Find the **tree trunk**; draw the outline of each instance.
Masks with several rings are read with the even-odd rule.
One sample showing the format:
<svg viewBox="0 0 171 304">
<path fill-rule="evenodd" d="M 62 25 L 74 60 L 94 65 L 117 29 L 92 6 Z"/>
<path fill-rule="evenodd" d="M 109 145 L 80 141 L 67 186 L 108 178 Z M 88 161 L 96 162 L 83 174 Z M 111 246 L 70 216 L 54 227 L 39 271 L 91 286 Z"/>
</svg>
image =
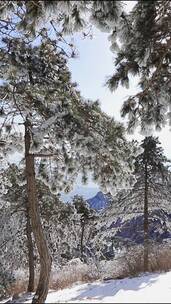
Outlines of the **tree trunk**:
<svg viewBox="0 0 171 304">
<path fill-rule="evenodd" d="M 27 292 L 33 292 L 34 290 L 34 276 L 34 250 L 32 238 L 31 233 L 32 231 L 30 221 L 29 214 L 27 211 L 27 220 L 26 229 L 27 239 L 28 255 L 29 273 L 29 279 L 28 283 Z"/>
<path fill-rule="evenodd" d="M 34 165 L 34 155 L 29 153 L 31 140 L 31 125 L 29 120 L 27 119 L 25 123 L 25 147 L 26 169 L 27 192 L 30 217 L 32 229 L 39 255 L 40 259 L 40 275 L 38 284 L 36 292 L 32 303 L 44 303 L 46 299 L 48 293 L 48 289 L 51 267 L 51 257 L 50 257 L 46 241 L 41 223 L 40 216 L 37 199 L 36 190 L 35 170 Z"/>
<path fill-rule="evenodd" d="M 149 250 L 149 229 L 148 216 L 149 218 L 148 211 L 148 176 L 147 163 L 145 163 L 145 184 L 144 201 L 144 272 L 147 272 L 149 269 L 149 264 L 148 266 L 149 258 L 148 260 Z"/>
<path fill-rule="evenodd" d="M 83 249 L 83 243 L 84 235 L 85 225 L 85 221 L 83 220 L 81 220 L 81 234 L 80 247 L 81 259 L 84 263 Z"/>
</svg>

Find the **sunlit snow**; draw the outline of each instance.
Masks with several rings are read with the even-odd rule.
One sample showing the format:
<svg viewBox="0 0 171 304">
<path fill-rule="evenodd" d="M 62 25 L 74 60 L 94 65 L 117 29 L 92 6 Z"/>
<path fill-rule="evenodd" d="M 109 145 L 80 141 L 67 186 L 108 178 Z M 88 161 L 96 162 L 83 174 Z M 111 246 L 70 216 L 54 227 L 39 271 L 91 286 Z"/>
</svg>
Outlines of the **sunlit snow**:
<svg viewBox="0 0 171 304">
<path fill-rule="evenodd" d="M 120 280 L 111 280 L 103 282 L 97 281 L 98 282 L 84 284 L 78 283 L 73 286 L 74 287 L 64 289 L 56 292 L 50 291 L 47 298 L 46 303 L 108 303 L 171 303 L 171 272 L 161 274 L 157 273 L 145 275 L 134 278 L 127 278 Z M 23 303 L 31 303 L 31 297 L 29 300 Z"/>
</svg>

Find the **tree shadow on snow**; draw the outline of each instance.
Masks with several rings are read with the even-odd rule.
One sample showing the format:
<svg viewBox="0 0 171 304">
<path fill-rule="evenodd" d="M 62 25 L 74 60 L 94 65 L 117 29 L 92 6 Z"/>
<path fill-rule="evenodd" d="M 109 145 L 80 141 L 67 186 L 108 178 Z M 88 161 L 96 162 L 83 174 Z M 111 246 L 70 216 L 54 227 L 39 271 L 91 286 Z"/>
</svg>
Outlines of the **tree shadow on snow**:
<svg viewBox="0 0 171 304">
<path fill-rule="evenodd" d="M 71 299 L 71 301 L 78 300 L 84 300 L 88 299 L 101 300 L 106 297 L 112 297 L 116 295 L 120 290 L 128 291 L 129 290 L 133 291 L 137 291 L 153 284 L 157 281 L 159 274 L 152 274 L 152 275 L 133 278 L 128 278 L 120 280 L 110 280 L 103 283 L 102 282 L 98 282 L 90 284 L 89 284 L 85 287 L 81 289 L 79 295 L 76 297 Z"/>
</svg>

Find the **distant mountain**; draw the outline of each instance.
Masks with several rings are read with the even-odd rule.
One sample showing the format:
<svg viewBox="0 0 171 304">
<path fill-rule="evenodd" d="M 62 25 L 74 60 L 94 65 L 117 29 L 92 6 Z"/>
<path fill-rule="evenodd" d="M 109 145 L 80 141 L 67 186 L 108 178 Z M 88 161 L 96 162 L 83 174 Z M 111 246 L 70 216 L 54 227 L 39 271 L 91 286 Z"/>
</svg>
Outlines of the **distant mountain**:
<svg viewBox="0 0 171 304">
<path fill-rule="evenodd" d="M 84 199 L 86 200 L 95 195 L 99 189 L 99 188 L 88 186 L 80 185 L 76 185 L 74 189 L 72 189 L 74 190 L 68 193 L 67 194 L 62 192 L 61 195 L 61 199 L 65 202 L 72 202 L 74 196 L 76 195 L 83 196 Z"/>
<path fill-rule="evenodd" d="M 101 239 L 105 239 L 106 245 L 103 250 L 103 254 L 106 258 L 110 259 L 115 256 L 115 248 L 117 247 L 122 248 L 126 246 L 130 246 L 143 244 L 144 240 L 143 225 L 144 224 L 143 215 L 136 215 L 138 216 L 133 215 L 132 218 L 125 220 L 124 217 L 118 217 L 109 225 L 102 226 L 101 229 L 102 235 L 104 232 L 104 237 Z M 150 212 L 149 217 L 149 238 L 150 242 L 160 243 L 165 242 L 171 242 L 171 214 L 161 209 L 157 209 Z"/>
<path fill-rule="evenodd" d="M 102 247 L 101 245 L 102 254 L 102 258 L 112 259 L 115 255 L 117 248 L 121 249 L 125 247 L 143 244 L 144 240 L 144 236 L 143 227 L 144 223 L 143 214 L 139 214 L 135 215 L 135 213 L 129 214 L 129 217 L 126 213 L 121 216 L 114 215 L 112 220 L 109 210 L 110 211 L 111 206 L 110 204 L 113 199 L 110 193 L 106 194 L 100 191 L 95 195 L 95 196 L 87 200 L 89 206 L 97 211 L 105 210 L 104 211 L 105 218 L 103 226 L 103 216 L 102 219 L 102 224 L 100 228 L 96 231 L 95 236 L 99 233 L 99 237 L 102 241 Z M 163 209 L 155 209 L 149 212 L 149 238 L 150 242 L 160 243 L 165 242 L 171 243 L 171 213 L 170 213 Z M 93 248 L 93 239 L 91 244 L 89 244 L 92 252 L 96 252 Z M 109 215 L 109 221 L 105 222 Z"/>
<path fill-rule="evenodd" d="M 119 218 L 118 217 L 117 222 L 113 222 L 110 226 L 109 229 L 114 228 L 112 227 L 117 227 L 118 229 L 117 233 L 115 234 L 115 238 L 117 238 L 121 239 L 127 243 L 131 242 L 135 244 L 142 244 L 144 239 L 143 228 L 144 222 L 143 215 L 139 215 L 133 218 L 125 221 L 123 221 Z M 161 242 L 165 239 L 171 239 L 171 214 L 161 209 L 156 209 L 151 212 L 149 216 L 149 239 L 150 239 L 156 242 Z"/>
<path fill-rule="evenodd" d="M 111 194 L 110 193 L 104 194 L 103 192 L 99 191 L 95 196 L 87 200 L 88 204 L 89 204 L 90 208 L 95 209 L 97 211 L 99 211 L 107 207 L 109 204 L 112 198 Z"/>
</svg>

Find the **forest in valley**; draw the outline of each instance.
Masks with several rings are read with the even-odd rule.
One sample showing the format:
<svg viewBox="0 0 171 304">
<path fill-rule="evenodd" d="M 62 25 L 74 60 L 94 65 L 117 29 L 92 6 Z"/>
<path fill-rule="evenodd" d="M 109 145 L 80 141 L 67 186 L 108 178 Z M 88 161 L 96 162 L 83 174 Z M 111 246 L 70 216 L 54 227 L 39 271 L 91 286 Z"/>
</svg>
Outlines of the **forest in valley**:
<svg viewBox="0 0 171 304">
<path fill-rule="evenodd" d="M 167 126 L 171 126 L 171 2 L 167 0 L 159 1 L 136 1 L 130 11 L 124 9 L 129 1 L 109 1 L 7 0 L 0 2 L 0 301 L 12 297 L 11 303 L 16 303 L 22 294 L 33 294 L 32 303 L 45 303 L 49 289 L 58 290 L 68 287 L 77 282 L 93 282 L 97 280 L 120 279 L 150 272 L 171 271 L 171 162 L 162 145 L 158 135 Z M 106 34 L 109 41 L 109 47 L 114 57 L 111 75 L 104 75 L 105 89 L 111 91 L 115 100 L 116 90 L 129 89 L 132 79 L 138 79 L 138 92 L 128 96 L 123 102 L 120 110 L 122 121 L 102 110 L 101 101 L 86 98 L 73 78 L 70 62 L 77 61 L 78 53 L 75 37 L 79 35 L 86 41 L 95 39 L 92 33 L 97 30 Z M 91 178 L 100 189 L 96 196 L 88 199 L 77 193 L 67 202 L 63 200 L 62 193 L 71 193 L 79 177 L 85 186 Z M 133 138 L 137 130 L 142 136 L 142 140 Z M 105 56 L 102 60 L 105 65 Z"/>
</svg>

